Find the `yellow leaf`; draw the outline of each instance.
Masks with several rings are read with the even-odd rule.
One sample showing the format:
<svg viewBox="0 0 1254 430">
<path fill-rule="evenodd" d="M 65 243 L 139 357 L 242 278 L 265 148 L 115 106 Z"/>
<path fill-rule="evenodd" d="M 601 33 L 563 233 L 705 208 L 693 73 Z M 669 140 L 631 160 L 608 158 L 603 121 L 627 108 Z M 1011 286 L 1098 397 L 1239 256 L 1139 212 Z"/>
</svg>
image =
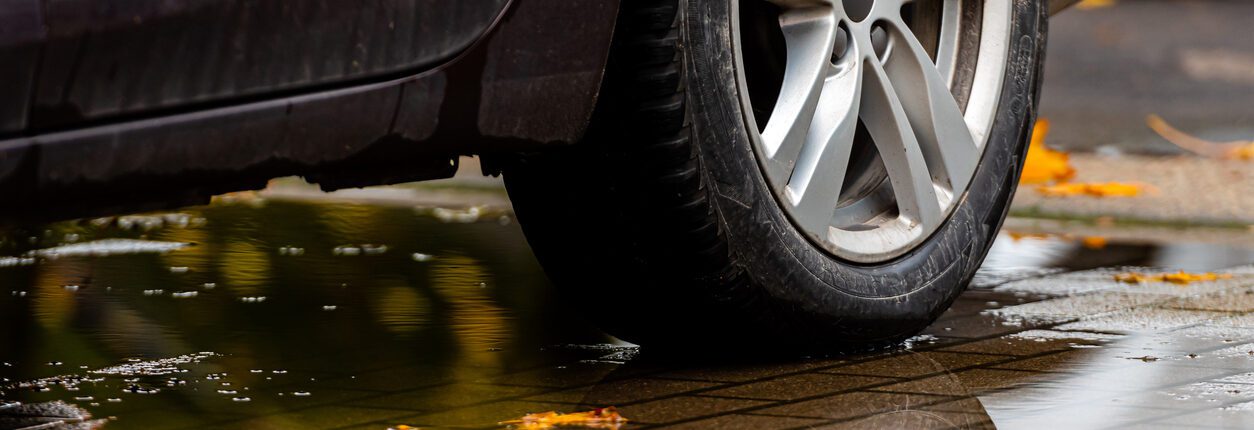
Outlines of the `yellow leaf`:
<svg viewBox="0 0 1254 430">
<path fill-rule="evenodd" d="M 1226 158 L 1243 160 L 1254 160 L 1254 141 L 1252 141 L 1247 143 L 1230 148 L 1225 155 Z"/>
<path fill-rule="evenodd" d="M 1114 275 L 1114 279 L 1119 282 L 1130 283 L 1165 282 L 1181 285 L 1197 282 L 1214 281 L 1220 279 L 1227 279 L 1231 278 L 1231 274 L 1199 273 L 1187 273 L 1183 271 L 1175 273 L 1169 273 L 1149 274 L 1133 272 Z"/>
<path fill-rule="evenodd" d="M 1049 120 L 1041 118 L 1035 123 L 1022 174 L 1020 180 L 1020 184 L 1042 184 L 1056 181 L 1064 182 L 1072 178 L 1075 174 L 1075 169 L 1070 166 L 1068 153 L 1053 150 L 1044 145 L 1045 138 L 1048 134 L 1050 125 Z"/>
<path fill-rule="evenodd" d="M 1176 129 L 1159 116 L 1151 114 L 1147 118 L 1147 125 L 1163 138 L 1180 147 L 1191 152 L 1208 157 L 1247 160 L 1254 160 L 1254 141 L 1213 142 L 1195 137 Z"/>
<path fill-rule="evenodd" d="M 1101 249 L 1106 247 L 1108 242 L 1107 238 L 1098 236 L 1090 236 L 1082 238 L 1081 242 L 1085 248 L 1094 249 Z"/>
<path fill-rule="evenodd" d="M 589 411 L 565 414 L 553 411 L 529 414 L 515 420 L 503 421 L 498 424 L 514 426 L 516 428 L 531 430 L 548 429 L 558 426 L 581 426 L 591 428 L 617 429 L 629 420 L 620 415 L 613 406 L 604 408 L 600 408 Z"/>
<path fill-rule="evenodd" d="M 1049 197 L 1085 196 L 1100 197 L 1128 197 L 1138 195 L 1149 187 L 1145 185 L 1126 183 L 1110 182 L 1108 183 L 1067 183 L 1038 186 L 1037 191 L 1043 195 Z"/>
<path fill-rule="evenodd" d="M 1117 2 L 1114 0 L 1083 0 L 1074 6 L 1080 10 L 1089 10 L 1109 7 L 1113 6 Z"/>
</svg>

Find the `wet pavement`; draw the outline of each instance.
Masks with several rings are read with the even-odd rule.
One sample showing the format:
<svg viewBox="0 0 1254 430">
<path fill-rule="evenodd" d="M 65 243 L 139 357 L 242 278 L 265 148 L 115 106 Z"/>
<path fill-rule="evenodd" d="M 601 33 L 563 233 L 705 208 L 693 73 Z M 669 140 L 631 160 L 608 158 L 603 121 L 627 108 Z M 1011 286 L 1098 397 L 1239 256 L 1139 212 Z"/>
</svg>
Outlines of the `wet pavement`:
<svg viewBox="0 0 1254 430">
<path fill-rule="evenodd" d="M 161 214 L 74 221 L 8 231 L 0 249 L 0 303 L 0 400 L 0 428 L 17 426 L 12 403 L 66 402 L 88 412 L 110 429 L 225 428 L 254 429 L 361 428 L 501 428 L 498 422 L 545 410 L 574 411 L 613 405 L 630 421 L 626 428 L 965 428 L 1250 427 L 1254 421 L 1254 235 L 1242 229 L 1113 228 L 1093 224 L 1011 219 L 970 290 L 926 332 L 897 348 L 822 356 L 743 361 L 748 345 L 730 344 L 697 361 L 615 341 L 579 319 L 578 304 L 563 303 L 545 279 L 506 209 L 447 209 L 399 205 L 265 199 L 243 193 L 208 206 Z M 1231 273 L 1231 279 L 1185 285 L 1116 283 L 1112 277 L 1127 265 Z"/>
</svg>

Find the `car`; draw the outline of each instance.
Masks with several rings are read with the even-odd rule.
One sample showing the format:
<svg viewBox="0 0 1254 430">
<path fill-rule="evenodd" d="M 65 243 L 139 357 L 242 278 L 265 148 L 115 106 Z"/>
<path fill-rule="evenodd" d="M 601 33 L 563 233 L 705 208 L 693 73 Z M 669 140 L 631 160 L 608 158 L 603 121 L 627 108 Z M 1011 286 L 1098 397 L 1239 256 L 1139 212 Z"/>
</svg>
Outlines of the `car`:
<svg viewBox="0 0 1254 430">
<path fill-rule="evenodd" d="M 176 0 L 12 0 L 0 14 L 0 203 L 0 217 L 10 223 L 201 203 L 216 193 L 260 188 L 271 178 L 298 174 L 328 190 L 450 177 L 464 154 L 481 157 L 484 174 L 503 176 L 520 224 L 551 280 L 609 333 L 633 342 L 671 348 L 727 342 L 786 349 L 825 349 L 898 341 L 920 331 L 943 312 L 970 281 L 1000 227 L 1017 184 L 1039 97 L 1048 16 L 1073 0 L 475 0 L 381 0 L 376 2 Z"/>
</svg>

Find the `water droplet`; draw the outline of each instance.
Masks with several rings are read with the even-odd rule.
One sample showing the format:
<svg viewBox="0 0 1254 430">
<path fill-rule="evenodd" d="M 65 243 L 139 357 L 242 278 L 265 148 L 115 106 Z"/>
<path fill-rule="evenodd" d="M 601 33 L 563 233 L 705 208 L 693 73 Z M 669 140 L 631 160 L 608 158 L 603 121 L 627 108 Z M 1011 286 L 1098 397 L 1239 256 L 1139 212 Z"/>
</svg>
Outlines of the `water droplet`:
<svg viewBox="0 0 1254 430">
<path fill-rule="evenodd" d="M 232 400 L 235 402 L 250 402 L 252 398 L 246 397 L 234 397 Z"/>
<path fill-rule="evenodd" d="M 137 385 L 131 385 L 121 391 L 130 393 L 139 394 L 155 394 L 160 392 L 160 389 L 152 387 L 145 387 Z"/>
<path fill-rule="evenodd" d="M 202 288 L 206 290 L 210 290 L 215 288 L 216 287 L 216 283 L 208 282 L 210 283 L 206 283 L 202 284 Z"/>
<path fill-rule="evenodd" d="M 81 396 L 77 397 L 73 397 L 75 401 L 91 401 L 95 399 L 91 396 Z"/>
<path fill-rule="evenodd" d="M 310 396 L 311 394 L 310 392 L 304 391 L 297 391 L 292 393 L 293 396 L 304 397 Z"/>
<path fill-rule="evenodd" d="M 337 309 L 337 306 L 333 305 L 324 305 L 323 307 L 322 305 L 322 310 L 327 311 L 333 311 Z"/>
<path fill-rule="evenodd" d="M 360 248 L 353 246 L 349 246 L 340 246 L 333 248 L 333 255 L 338 255 L 351 256 L 360 255 L 362 250 Z"/>
<path fill-rule="evenodd" d="M 431 260 L 435 257 L 431 254 L 417 253 L 413 253 L 411 256 L 412 259 L 417 262 L 426 262 Z"/>
<path fill-rule="evenodd" d="M 267 297 L 263 296 L 259 296 L 255 297 L 242 297 L 240 300 L 245 303 L 260 303 L 265 301 Z"/>
<path fill-rule="evenodd" d="M 189 272 L 189 268 L 184 266 L 173 266 L 169 268 L 169 269 L 171 273 L 182 274 L 180 273 L 185 273 Z"/>
<path fill-rule="evenodd" d="M 257 369 L 253 369 L 249 371 L 252 373 L 263 373 L 264 371 L 265 370 Z"/>
<path fill-rule="evenodd" d="M 109 398 L 105 400 L 111 403 L 117 403 L 122 402 L 122 399 L 118 398 Z"/>
<path fill-rule="evenodd" d="M 73 292 L 77 291 L 81 288 L 77 285 L 64 285 L 63 288 L 64 290 Z"/>
<path fill-rule="evenodd" d="M 234 390 L 233 390 L 220 389 L 216 391 L 220 394 L 227 395 L 234 395 L 238 394 L 238 391 Z"/>
<path fill-rule="evenodd" d="M 197 297 L 199 293 L 196 291 L 186 291 L 184 292 L 178 292 L 172 293 L 171 297 L 178 298 L 192 298 Z"/>
</svg>

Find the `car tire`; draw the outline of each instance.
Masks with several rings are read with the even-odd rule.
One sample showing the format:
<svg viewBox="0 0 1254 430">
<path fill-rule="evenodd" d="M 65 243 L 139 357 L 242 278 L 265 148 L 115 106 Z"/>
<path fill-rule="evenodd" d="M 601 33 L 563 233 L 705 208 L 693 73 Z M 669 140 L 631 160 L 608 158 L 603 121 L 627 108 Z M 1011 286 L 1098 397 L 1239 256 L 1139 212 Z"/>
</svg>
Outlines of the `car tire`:
<svg viewBox="0 0 1254 430">
<path fill-rule="evenodd" d="M 1000 228 L 1015 190 L 1037 104 L 1045 43 L 1047 7 L 1045 0 L 1005 1 L 1004 60 L 983 146 L 964 189 L 956 191 L 942 220 L 927 232 L 892 250 L 878 250 L 865 259 L 824 238 L 821 227 L 811 234 L 789 210 L 756 142 L 766 132 L 745 113 L 758 107 L 745 101 L 744 42 L 737 42 L 743 4 L 727 0 L 646 0 L 623 3 L 598 107 L 586 138 L 579 145 L 524 157 L 504 168 L 505 182 L 518 219 L 536 255 L 563 296 L 614 337 L 649 346 L 688 347 L 737 342 L 797 350 L 828 349 L 898 341 L 918 333 L 943 313 L 971 280 Z M 969 92 L 976 66 L 956 66 L 951 93 Z M 895 191 L 896 176 L 882 179 L 874 186 Z M 868 156 L 886 166 L 882 147 Z M 863 25 L 838 17 L 842 30 Z M 907 212 L 898 201 L 898 218 Z"/>
</svg>

